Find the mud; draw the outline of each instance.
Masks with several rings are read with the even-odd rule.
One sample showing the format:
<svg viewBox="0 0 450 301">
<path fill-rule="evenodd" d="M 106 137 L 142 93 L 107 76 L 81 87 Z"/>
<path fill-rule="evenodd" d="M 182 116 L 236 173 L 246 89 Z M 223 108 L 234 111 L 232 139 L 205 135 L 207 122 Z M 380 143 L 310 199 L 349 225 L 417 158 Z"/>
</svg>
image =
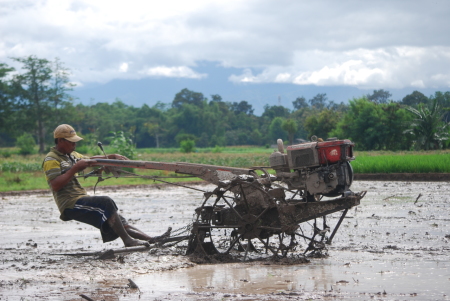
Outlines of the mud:
<svg viewBox="0 0 450 301">
<path fill-rule="evenodd" d="M 101 251 L 123 247 L 120 241 L 103 244 L 97 229 L 75 222 L 62 222 L 50 193 L 33 193 L 1 196 L 0 203 L 1 238 L 0 251 L 0 300 L 84 300 L 80 295 L 96 300 L 346 300 L 450 300 L 450 215 L 450 187 L 447 182 L 382 182 L 356 181 L 352 187 L 354 191 L 369 191 L 359 206 L 349 211 L 324 258 L 309 258 L 306 262 L 298 256 L 282 262 L 254 257 L 247 261 L 207 264 L 200 264 L 183 255 L 183 244 L 164 248 L 153 247 L 144 252 L 119 255 L 107 260 L 99 260 L 92 256 L 75 257 L 56 254 Z M 150 234 L 159 235 L 170 226 L 176 231 L 191 222 L 195 208 L 201 204 L 202 192 L 167 186 L 152 187 L 111 189 L 103 187 L 97 188 L 97 195 L 105 194 L 114 198 L 122 213 L 131 223 Z M 334 214 L 328 218 L 331 225 L 337 222 L 340 214 Z M 210 190 L 212 186 L 196 185 L 197 189 Z M 129 279 L 139 287 L 133 289 Z"/>
</svg>

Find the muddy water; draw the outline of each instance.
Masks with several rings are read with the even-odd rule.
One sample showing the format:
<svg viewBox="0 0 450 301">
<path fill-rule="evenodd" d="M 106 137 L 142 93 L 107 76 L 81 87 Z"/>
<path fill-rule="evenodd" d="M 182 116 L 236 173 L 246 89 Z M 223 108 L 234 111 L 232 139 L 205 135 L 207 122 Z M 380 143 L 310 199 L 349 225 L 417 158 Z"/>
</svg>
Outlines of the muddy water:
<svg viewBox="0 0 450 301">
<path fill-rule="evenodd" d="M 195 264 L 182 254 L 184 250 L 176 247 L 161 249 L 153 248 L 147 252 L 124 255 L 111 260 L 97 260 L 92 257 L 73 257 L 56 254 L 89 251 L 97 251 L 121 247 L 120 241 L 102 244 L 97 230 L 83 224 L 61 221 L 53 200 L 49 194 L 39 195 L 5 196 L 0 201 L 0 226 L 1 232 L 0 257 L 0 300 L 82 300 L 79 295 L 83 294 L 95 300 L 253 300 L 314 299 L 337 300 L 450 300 L 450 215 L 450 186 L 446 183 L 369 182 L 359 181 L 352 186 L 353 191 L 369 191 L 359 207 L 350 210 L 328 251 L 329 257 L 310 259 L 310 263 L 281 265 L 269 260 L 219 264 Z M 188 224 L 192 219 L 194 210 L 202 201 L 202 192 L 178 188 L 161 186 L 142 190 L 97 191 L 97 193 L 112 196 L 130 222 L 150 234 L 160 234 L 169 226 L 178 229 Z M 334 213 L 329 219 L 329 224 L 334 225 L 340 216 Z M 128 279 L 132 279 L 140 288 L 134 289 L 128 287 Z M 208 190 L 212 187 L 197 185 L 197 189 Z"/>
</svg>

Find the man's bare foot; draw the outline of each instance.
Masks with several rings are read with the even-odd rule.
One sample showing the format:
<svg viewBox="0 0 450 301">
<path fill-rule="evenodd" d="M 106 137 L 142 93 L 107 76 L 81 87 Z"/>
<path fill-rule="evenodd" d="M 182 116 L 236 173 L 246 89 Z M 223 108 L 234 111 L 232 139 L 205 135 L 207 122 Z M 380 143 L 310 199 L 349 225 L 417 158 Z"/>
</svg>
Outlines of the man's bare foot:
<svg viewBox="0 0 450 301">
<path fill-rule="evenodd" d="M 156 243 L 166 238 L 170 237 L 171 231 L 172 231 L 172 227 L 168 227 L 167 231 L 164 233 L 162 235 L 153 237 L 149 240 L 147 241 L 151 244 Z"/>
<path fill-rule="evenodd" d="M 124 241 L 125 248 L 126 247 L 141 246 L 145 246 L 149 247 L 150 246 L 148 242 L 136 239 L 129 239 L 131 240 Z"/>
</svg>

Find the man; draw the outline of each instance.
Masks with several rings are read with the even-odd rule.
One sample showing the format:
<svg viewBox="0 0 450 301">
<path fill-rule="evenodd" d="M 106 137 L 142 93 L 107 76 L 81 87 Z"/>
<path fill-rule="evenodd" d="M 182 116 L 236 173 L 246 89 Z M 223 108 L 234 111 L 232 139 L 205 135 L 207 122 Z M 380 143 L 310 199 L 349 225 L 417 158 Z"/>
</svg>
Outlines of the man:
<svg viewBox="0 0 450 301">
<path fill-rule="evenodd" d="M 126 220 L 117 213 L 118 208 L 115 203 L 110 197 L 104 196 L 89 196 L 86 191 L 80 184 L 76 177 L 77 173 L 89 166 L 90 161 L 85 159 L 105 158 L 102 156 L 94 156 L 90 158 L 77 153 L 75 150 L 77 142 L 83 139 L 77 135 L 73 127 L 67 124 L 61 124 L 54 131 L 55 147 L 52 148 L 43 161 L 43 168 L 48 183 L 61 214 L 60 218 L 64 221 L 73 220 L 89 224 L 101 230 L 103 242 L 108 242 L 120 237 L 126 247 L 142 245 L 147 245 L 155 242 L 159 239 L 170 235 L 170 228 L 166 233 L 159 237 L 151 237 L 138 229 L 128 224 Z M 126 157 L 118 154 L 107 155 L 108 159 L 129 160 Z"/>
</svg>

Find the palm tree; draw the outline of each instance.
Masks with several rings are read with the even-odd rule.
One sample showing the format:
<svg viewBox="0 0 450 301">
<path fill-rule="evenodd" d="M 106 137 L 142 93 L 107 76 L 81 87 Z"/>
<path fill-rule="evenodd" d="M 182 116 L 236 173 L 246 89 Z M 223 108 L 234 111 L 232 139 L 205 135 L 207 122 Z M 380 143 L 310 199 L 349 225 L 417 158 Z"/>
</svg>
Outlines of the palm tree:
<svg viewBox="0 0 450 301">
<path fill-rule="evenodd" d="M 416 109 L 410 106 L 406 106 L 407 110 L 415 115 L 415 117 L 410 125 L 412 127 L 404 132 L 406 133 L 410 133 L 414 135 L 416 139 L 416 148 L 425 150 L 442 148 L 442 142 L 449 139 L 449 135 L 450 123 L 446 120 L 443 119 L 445 114 L 436 98 L 429 108 L 427 105 L 422 104 Z"/>
</svg>

